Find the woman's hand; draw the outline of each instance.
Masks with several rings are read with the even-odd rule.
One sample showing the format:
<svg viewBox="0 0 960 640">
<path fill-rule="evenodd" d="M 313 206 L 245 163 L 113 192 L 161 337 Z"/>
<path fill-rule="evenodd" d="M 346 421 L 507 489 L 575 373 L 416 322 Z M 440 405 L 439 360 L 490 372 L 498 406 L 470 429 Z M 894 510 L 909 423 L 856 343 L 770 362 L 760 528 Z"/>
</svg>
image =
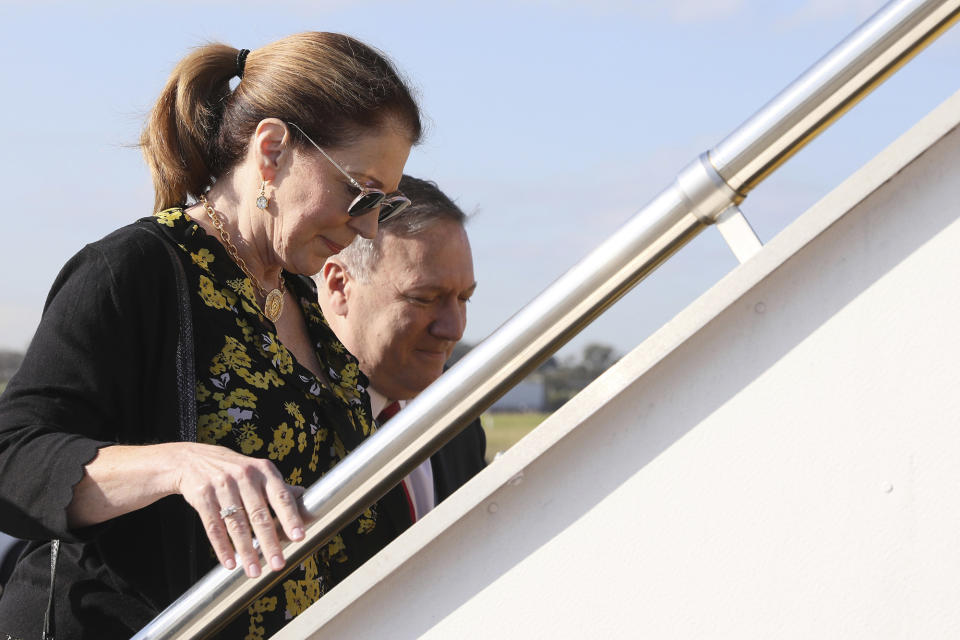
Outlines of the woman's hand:
<svg viewBox="0 0 960 640">
<path fill-rule="evenodd" d="M 272 509 L 283 532 L 289 540 L 298 541 L 304 537 L 304 527 L 297 501 L 305 489 L 286 484 L 276 467 L 268 460 L 248 457 L 221 446 L 189 443 L 181 453 L 180 471 L 175 482 L 175 488 L 199 514 L 207 535 L 221 564 L 229 570 L 235 567 L 235 550 L 248 577 L 260 576 L 258 553 L 252 544 L 255 536 L 271 570 L 281 570 L 285 565 L 276 524 L 271 514 Z"/>
<path fill-rule="evenodd" d="M 165 443 L 154 445 L 132 446 L 115 445 L 100 449 L 96 458 L 85 466 L 85 477 L 74 487 L 74 497 L 67 509 L 68 524 L 74 528 L 96 524 L 144 507 L 167 495 L 180 493 L 199 514 L 208 537 L 221 564 L 230 570 L 236 566 L 235 553 L 248 576 L 260 575 L 258 554 L 252 543 L 255 536 L 271 570 L 280 570 L 284 565 L 276 523 L 289 540 L 298 541 L 304 537 L 304 525 L 297 502 L 305 489 L 286 484 L 276 467 L 268 460 L 252 458 L 220 446 L 195 443 Z M 233 510 L 228 507 L 238 507 L 231 515 L 220 516 Z M 276 515 L 277 524 L 271 515 L 271 507 Z"/>
</svg>

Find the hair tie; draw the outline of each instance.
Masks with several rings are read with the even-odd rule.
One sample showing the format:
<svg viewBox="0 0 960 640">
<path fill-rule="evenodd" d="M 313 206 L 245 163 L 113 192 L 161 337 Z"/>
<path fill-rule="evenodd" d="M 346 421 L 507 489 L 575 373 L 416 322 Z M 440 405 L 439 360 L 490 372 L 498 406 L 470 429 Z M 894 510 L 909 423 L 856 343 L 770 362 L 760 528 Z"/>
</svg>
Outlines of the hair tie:
<svg viewBox="0 0 960 640">
<path fill-rule="evenodd" d="M 247 56 L 250 52 L 250 49 L 241 49 L 238 53 L 236 59 L 236 75 L 242 80 L 244 73 L 244 69 Z"/>
</svg>

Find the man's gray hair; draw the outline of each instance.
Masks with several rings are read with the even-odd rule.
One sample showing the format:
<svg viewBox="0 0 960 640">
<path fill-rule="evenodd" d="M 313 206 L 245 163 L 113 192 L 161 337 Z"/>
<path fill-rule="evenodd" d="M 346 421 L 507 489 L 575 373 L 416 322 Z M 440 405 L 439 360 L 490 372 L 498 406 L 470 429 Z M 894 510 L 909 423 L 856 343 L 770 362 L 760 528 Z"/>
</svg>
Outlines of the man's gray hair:
<svg viewBox="0 0 960 640">
<path fill-rule="evenodd" d="M 403 175 L 399 184 L 399 190 L 412 201 L 410 205 L 398 215 L 379 225 L 379 229 L 376 239 L 367 239 L 358 235 L 351 244 L 342 250 L 338 255 L 352 276 L 362 282 L 369 282 L 375 266 L 380 258 L 380 247 L 384 233 L 400 237 L 410 237 L 443 221 L 451 221 L 463 227 L 467 219 L 466 214 L 446 195 L 442 192 L 434 182 Z"/>
</svg>

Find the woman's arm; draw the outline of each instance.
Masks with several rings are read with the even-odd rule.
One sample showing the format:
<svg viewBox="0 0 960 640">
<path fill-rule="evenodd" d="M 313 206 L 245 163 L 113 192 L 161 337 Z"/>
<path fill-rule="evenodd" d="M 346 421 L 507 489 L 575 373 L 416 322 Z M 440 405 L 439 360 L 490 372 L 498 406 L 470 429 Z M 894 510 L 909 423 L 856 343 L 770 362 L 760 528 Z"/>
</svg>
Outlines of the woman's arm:
<svg viewBox="0 0 960 640">
<path fill-rule="evenodd" d="M 115 445 L 102 448 L 94 459 L 86 465 L 84 477 L 75 485 L 73 499 L 67 508 L 68 524 L 73 528 L 94 525 L 147 506 L 168 495 L 181 494 L 198 513 L 219 560 L 228 570 L 237 566 L 233 555 L 238 554 L 247 576 L 255 577 L 260 574 L 258 554 L 252 543 L 255 535 L 271 569 L 278 570 L 284 567 L 281 545 L 271 511 L 271 507 L 285 535 L 292 540 L 302 540 L 304 526 L 296 502 L 304 489 L 286 484 L 272 462 L 245 456 L 224 447 L 195 443 L 166 443 L 153 445 L 131 446 Z M 225 518 L 220 517 L 221 508 L 234 505 L 243 509 Z"/>
<path fill-rule="evenodd" d="M 250 533 L 257 536 L 270 566 L 279 566 L 280 545 L 270 511 L 273 507 L 287 536 L 297 540 L 303 525 L 295 506 L 301 490 L 287 486 L 270 461 L 252 459 L 222 447 L 193 443 L 139 444 L 177 438 L 176 414 L 162 415 L 174 403 L 174 373 L 159 357 L 172 351 L 176 341 L 165 320 L 177 301 L 171 277 L 162 267 L 170 262 L 164 248 L 149 234 L 127 228 L 85 248 L 64 267 L 53 286 L 39 327 L 19 371 L 0 399 L 0 521 L 10 534 L 32 539 L 85 538 L 98 534 L 98 528 L 84 528 L 145 507 L 164 496 L 179 493 L 197 510 L 220 561 L 232 568 L 235 549 L 248 573 L 260 570 Z M 220 508 L 233 505 L 245 509 L 222 520 Z"/>
</svg>

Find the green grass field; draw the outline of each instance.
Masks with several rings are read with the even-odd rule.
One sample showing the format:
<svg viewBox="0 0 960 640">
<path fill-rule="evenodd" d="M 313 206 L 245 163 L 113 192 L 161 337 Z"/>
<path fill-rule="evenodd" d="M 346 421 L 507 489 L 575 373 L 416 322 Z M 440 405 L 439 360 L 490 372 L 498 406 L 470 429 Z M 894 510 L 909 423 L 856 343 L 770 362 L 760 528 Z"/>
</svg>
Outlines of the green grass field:
<svg viewBox="0 0 960 640">
<path fill-rule="evenodd" d="M 486 458 L 489 463 L 498 451 L 505 451 L 548 417 L 550 413 L 484 413 L 481 418 L 487 440 Z"/>
</svg>

